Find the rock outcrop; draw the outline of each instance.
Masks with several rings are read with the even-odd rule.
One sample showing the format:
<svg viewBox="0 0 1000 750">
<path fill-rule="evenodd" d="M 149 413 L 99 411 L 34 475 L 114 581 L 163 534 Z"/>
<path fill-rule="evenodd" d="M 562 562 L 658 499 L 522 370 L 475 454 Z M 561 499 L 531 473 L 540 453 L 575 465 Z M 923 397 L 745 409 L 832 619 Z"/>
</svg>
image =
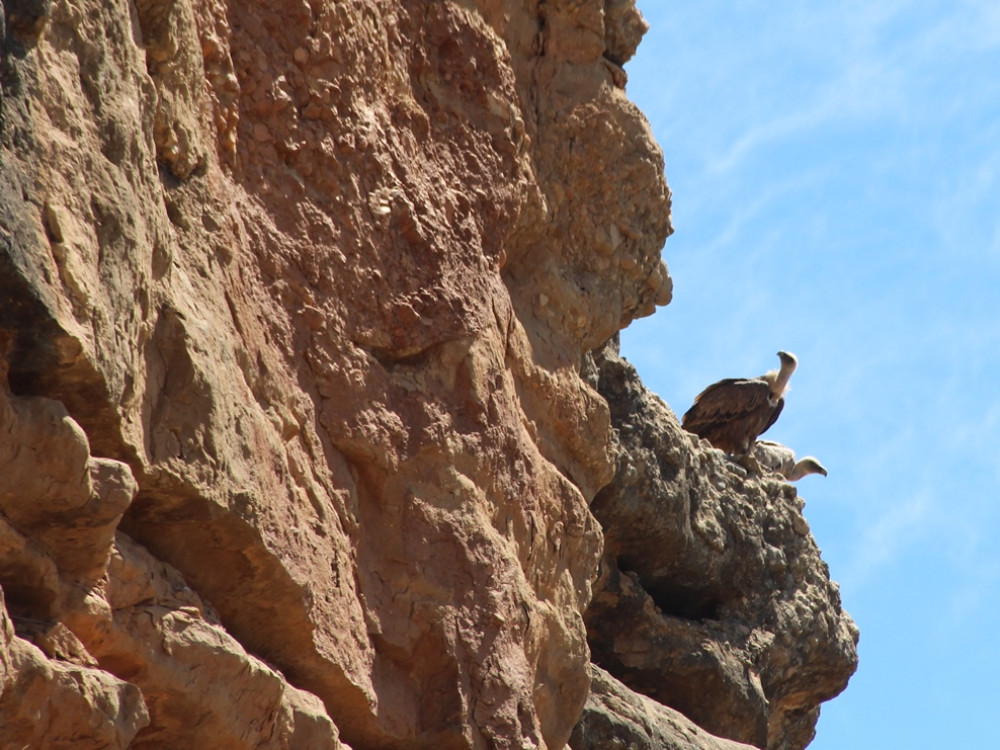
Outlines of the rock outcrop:
<svg viewBox="0 0 1000 750">
<path fill-rule="evenodd" d="M 746 469 L 682 428 L 668 406 L 644 388 L 633 367 L 618 355 L 616 341 L 594 353 L 597 387 L 610 405 L 618 458 L 617 477 L 595 497 L 592 508 L 605 533 L 605 552 L 601 575 L 586 617 L 593 660 L 635 690 L 679 710 L 711 733 L 758 747 L 803 748 L 812 740 L 820 703 L 840 694 L 857 665 L 857 628 L 841 606 L 838 587 L 831 579 L 802 513 L 803 502 L 792 485 L 777 473 L 748 478 Z"/>
<path fill-rule="evenodd" d="M 671 282 L 659 252 L 671 229 L 662 157 L 641 114 L 625 97 L 623 69 L 646 28 L 631 0 L 255 2 L 144 0 L 124 4 L 3 0 L 0 18 L 0 581 L 0 745 L 20 747 L 458 748 L 596 746 L 594 702 L 629 704 L 622 721 L 649 728 L 638 715 L 653 697 L 674 707 L 649 737 L 689 737 L 691 747 L 732 747 L 704 730 L 760 742 L 760 717 L 789 748 L 803 739 L 818 702 L 846 680 L 845 622 L 809 538 L 753 531 L 782 500 L 776 523 L 803 523 L 786 489 L 729 490 L 702 521 L 717 545 L 744 533 L 739 550 L 639 564 L 622 553 L 629 521 L 602 542 L 613 495 L 628 462 L 623 417 L 610 392 L 599 392 L 590 351 L 671 297 Z M 635 608 L 634 629 L 662 626 L 647 615 L 676 595 L 679 616 L 701 633 L 715 616 L 728 657 L 688 670 L 701 689 L 712 669 L 747 668 L 747 681 L 717 680 L 725 718 L 653 690 L 615 662 L 619 646 L 596 635 L 601 617 Z M 780 590 L 808 598 L 798 615 L 766 602 L 771 583 L 730 582 L 731 568 L 765 540 L 763 575 L 776 576 L 772 555 L 811 569 Z M 791 673 L 818 669 L 825 652 L 838 673 L 815 690 Z M 675 441 L 668 462 L 709 461 L 694 446 Z M 739 619 L 771 618 L 747 635 L 725 629 Z M 623 684 L 590 666 L 590 649 Z M 730 519 L 758 501 L 768 508 Z"/>
</svg>

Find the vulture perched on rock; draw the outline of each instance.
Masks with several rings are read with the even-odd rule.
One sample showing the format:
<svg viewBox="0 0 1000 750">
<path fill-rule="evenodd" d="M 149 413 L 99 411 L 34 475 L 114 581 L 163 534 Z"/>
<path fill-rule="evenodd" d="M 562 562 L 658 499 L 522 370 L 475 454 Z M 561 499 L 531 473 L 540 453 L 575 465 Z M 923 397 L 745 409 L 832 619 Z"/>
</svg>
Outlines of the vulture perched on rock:
<svg viewBox="0 0 1000 750">
<path fill-rule="evenodd" d="M 793 354 L 779 350 L 777 354 L 781 361 L 781 367 L 756 378 L 728 378 L 709 386 L 696 397 L 692 406 L 683 416 L 682 428 L 707 440 L 715 447 L 725 452 L 742 458 L 749 462 L 748 469 L 759 472 L 760 468 L 751 454 L 757 437 L 768 429 L 778 418 L 784 406 L 784 397 L 789 379 L 797 366 L 797 359 Z"/>
<path fill-rule="evenodd" d="M 826 469 L 814 456 L 806 456 L 796 461 L 796 454 L 792 449 L 773 441 L 765 440 L 759 440 L 753 448 L 753 456 L 763 468 L 779 474 L 789 481 L 795 481 L 810 474 L 829 475 Z"/>
</svg>

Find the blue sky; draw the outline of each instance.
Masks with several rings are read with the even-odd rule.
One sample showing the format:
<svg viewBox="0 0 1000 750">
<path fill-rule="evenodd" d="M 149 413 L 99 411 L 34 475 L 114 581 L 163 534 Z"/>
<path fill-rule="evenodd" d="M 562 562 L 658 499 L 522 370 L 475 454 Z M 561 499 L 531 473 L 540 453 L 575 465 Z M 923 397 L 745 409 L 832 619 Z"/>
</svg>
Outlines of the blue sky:
<svg viewBox="0 0 1000 750">
<path fill-rule="evenodd" d="M 665 153 L 667 178 L 674 194 L 674 233 L 663 250 L 675 284 L 674 302 L 623 332 L 622 350 L 650 386 L 681 414 L 702 387 L 723 377 L 759 374 L 777 366 L 777 349 L 794 351 L 800 361 L 782 418 L 766 436 L 821 459 L 831 474 L 799 481 L 806 517 L 861 632 L 860 667 L 844 695 L 824 705 L 813 750 L 876 748 L 1000 748 L 1000 491 L 1000 3 L 963 1 L 837 2 L 638 0 L 651 29 L 627 69 L 629 95 L 644 110 Z"/>
</svg>

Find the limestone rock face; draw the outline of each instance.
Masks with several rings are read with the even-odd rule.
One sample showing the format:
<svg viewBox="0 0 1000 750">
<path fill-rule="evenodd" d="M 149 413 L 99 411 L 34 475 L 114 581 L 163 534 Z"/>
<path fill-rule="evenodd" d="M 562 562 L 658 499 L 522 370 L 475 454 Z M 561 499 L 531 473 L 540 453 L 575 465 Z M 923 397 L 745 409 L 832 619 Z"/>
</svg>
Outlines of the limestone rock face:
<svg viewBox="0 0 1000 750">
<path fill-rule="evenodd" d="M 617 477 L 594 498 L 593 509 L 605 533 L 605 553 L 601 576 L 586 617 L 594 661 L 632 688 L 678 710 L 712 733 L 759 747 L 803 748 L 811 741 L 821 702 L 841 693 L 857 666 L 857 627 L 841 607 L 839 592 L 801 514 L 803 504 L 794 487 L 776 473 L 757 478 L 705 442 L 681 429 L 673 412 L 643 385 L 612 343 L 595 354 L 597 386 L 610 405 L 619 457 Z"/>
<path fill-rule="evenodd" d="M 607 398 L 581 370 L 593 365 L 588 352 L 671 297 L 671 280 L 659 252 L 672 227 L 662 156 L 642 115 L 625 97 L 625 65 L 646 28 L 632 0 L 309 1 L 139 0 L 128 3 L 3 0 L 0 21 L 0 479 L 0 728 L 4 746 L 86 747 L 365 748 L 557 748 L 565 746 L 587 703 L 592 676 L 584 610 L 591 619 L 664 579 L 602 575 L 601 598 L 590 604 L 601 567 L 603 536 L 589 507 L 625 464 Z M 812 711 L 818 696 L 781 693 L 787 711 Z M 804 657 L 792 643 L 785 664 L 771 660 L 774 685 Z M 759 706 L 726 697 L 734 713 Z"/>
</svg>

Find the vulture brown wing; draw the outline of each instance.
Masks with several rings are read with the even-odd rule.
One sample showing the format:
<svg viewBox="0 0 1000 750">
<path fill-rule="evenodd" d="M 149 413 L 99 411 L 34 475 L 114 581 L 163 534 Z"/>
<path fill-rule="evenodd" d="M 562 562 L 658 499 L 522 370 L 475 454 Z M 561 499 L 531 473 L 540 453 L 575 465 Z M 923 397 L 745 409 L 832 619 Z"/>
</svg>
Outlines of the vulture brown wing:
<svg viewBox="0 0 1000 750">
<path fill-rule="evenodd" d="M 725 379 L 708 387 L 696 397 L 693 405 L 685 414 L 682 420 L 682 426 L 687 430 L 696 434 L 702 435 L 722 424 L 728 423 L 752 412 L 768 401 L 770 385 L 765 379 Z"/>
<path fill-rule="evenodd" d="M 777 420 L 784 406 L 785 400 L 782 396 L 778 401 L 769 419 L 769 420 L 759 434 L 762 434 L 768 430 Z"/>
</svg>

